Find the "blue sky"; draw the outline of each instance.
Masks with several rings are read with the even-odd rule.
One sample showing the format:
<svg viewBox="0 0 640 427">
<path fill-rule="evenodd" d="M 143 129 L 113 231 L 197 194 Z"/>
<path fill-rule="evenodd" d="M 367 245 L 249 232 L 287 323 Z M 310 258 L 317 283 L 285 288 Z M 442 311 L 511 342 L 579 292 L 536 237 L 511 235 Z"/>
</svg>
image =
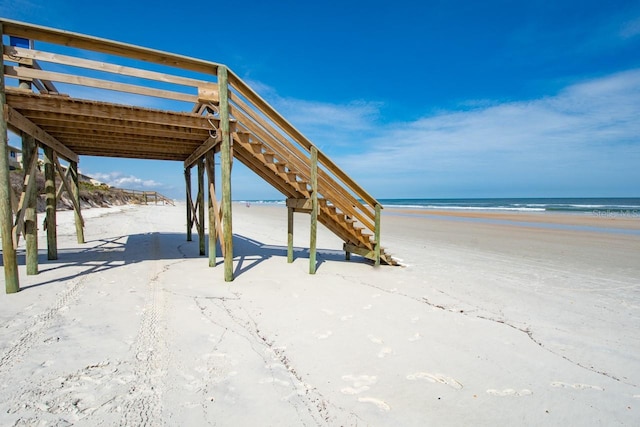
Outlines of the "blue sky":
<svg viewBox="0 0 640 427">
<path fill-rule="evenodd" d="M 229 66 L 376 198 L 539 197 L 640 196 L 640 1 L 421 1 L 258 1 L 228 2 L 110 1 L 0 0 L 0 16 L 206 59 Z M 83 157 L 79 165 L 82 171 L 123 187 L 156 190 L 177 198 L 184 198 L 181 163 L 129 161 Z M 233 199 L 279 199 L 283 198 L 237 162 L 233 170 Z"/>
</svg>

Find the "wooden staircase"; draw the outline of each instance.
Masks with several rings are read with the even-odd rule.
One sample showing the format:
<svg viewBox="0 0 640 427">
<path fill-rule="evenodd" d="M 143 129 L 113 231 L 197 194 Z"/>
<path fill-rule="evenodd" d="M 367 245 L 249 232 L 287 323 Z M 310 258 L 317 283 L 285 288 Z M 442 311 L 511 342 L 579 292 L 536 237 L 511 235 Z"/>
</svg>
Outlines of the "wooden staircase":
<svg viewBox="0 0 640 427">
<path fill-rule="evenodd" d="M 308 155 L 269 125 L 261 120 L 257 122 L 246 115 L 235 110 L 236 131 L 232 133 L 233 141 L 233 156 L 287 197 L 287 206 L 298 212 L 311 212 L 311 165 Z M 372 260 L 376 261 L 375 220 L 374 208 L 364 204 L 337 182 L 329 170 L 318 169 L 318 221 L 344 241 L 344 251 L 358 254 Z M 380 252 L 380 262 L 389 265 L 398 265 L 397 261 L 381 247 Z"/>
</svg>

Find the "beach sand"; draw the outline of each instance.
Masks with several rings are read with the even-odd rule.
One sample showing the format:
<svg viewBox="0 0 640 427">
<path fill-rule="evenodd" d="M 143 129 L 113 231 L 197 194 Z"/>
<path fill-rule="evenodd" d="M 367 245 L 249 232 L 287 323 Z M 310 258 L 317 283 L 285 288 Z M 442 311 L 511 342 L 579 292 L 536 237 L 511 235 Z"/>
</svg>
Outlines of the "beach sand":
<svg viewBox="0 0 640 427">
<path fill-rule="evenodd" d="M 0 294 L 0 425 L 296 426 L 637 425 L 640 417 L 640 219 L 573 215 L 433 212 L 384 209 L 382 243 L 405 267 L 376 267 L 356 256 L 345 262 L 341 241 L 319 226 L 317 274 L 308 275 L 309 215 L 295 215 L 295 262 L 286 264 L 286 211 L 285 207 L 235 204 L 233 220 L 236 279 L 230 283 L 223 282 L 222 258 L 214 269 L 198 253 L 197 233 L 191 243 L 185 240 L 185 205 L 128 207 L 85 210 L 87 244 L 76 244 L 71 212 L 59 212 L 59 261 L 47 261 L 44 233 L 40 235 L 40 275 L 25 275 L 23 248 L 19 253 L 22 292 L 12 295 Z"/>
</svg>

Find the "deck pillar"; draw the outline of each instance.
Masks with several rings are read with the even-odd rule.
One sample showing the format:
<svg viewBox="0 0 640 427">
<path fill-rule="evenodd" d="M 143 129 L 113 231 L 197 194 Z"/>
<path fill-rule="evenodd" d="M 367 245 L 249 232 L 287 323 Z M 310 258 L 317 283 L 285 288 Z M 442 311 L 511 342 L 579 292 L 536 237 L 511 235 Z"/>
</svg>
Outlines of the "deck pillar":
<svg viewBox="0 0 640 427">
<path fill-rule="evenodd" d="M 375 266 L 380 266 L 381 246 L 380 242 L 381 236 L 381 205 L 376 203 L 375 208 L 375 232 L 374 230 L 375 238 L 375 245 L 374 250 L 375 262 Z"/>
<path fill-rule="evenodd" d="M 0 73 L 0 186 L 0 227 L 2 238 L 3 267 L 5 276 L 5 285 L 7 294 L 19 292 L 19 278 L 18 273 L 16 251 L 13 246 L 12 230 L 13 226 L 13 213 L 11 207 L 11 196 L 12 192 L 9 175 L 9 157 L 6 114 L 5 107 L 6 101 L 4 81 L 4 73 Z M 4 70 L 4 64 L 2 55 L 0 55 L 0 70 Z M 3 33 L 2 25 L 0 22 L 0 38 Z"/>
<path fill-rule="evenodd" d="M 38 249 L 37 226 L 37 214 L 36 210 L 37 196 L 37 185 L 31 185 L 28 192 L 25 197 L 24 234 L 25 238 L 26 256 L 26 271 L 27 275 L 38 275 Z M 31 165 L 33 155 L 37 158 L 38 154 L 37 143 L 33 137 L 23 132 L 22 137 L 23 165 Z M 34 174 L 29 178 L 37 182 L 37 167 L 31 171 L 24 168 L 25 179 L 28 174 Z"/>
<path fill-rule="evenodd" d="M 294 207 L 288 207 L 287 210 L 288 237 L 287 240 L 288 244 L 287 255 L 287 262 L 292 263 L 294 259 L 293 245 L 294 231 Z"/>
<path fill-rule="evenodd" d="M 205 231 L 204 222 L 205 216 L 204 207 L 204 159 L 202 156 L 197 163 L 197 170 L 198 192 L 197 196 L 198 216 L 198 227 L 199 249 L 199 253 L 201 256 L 205 255 L 205 242 L 204 237 Z"/>
<path fill-rule="evenodd" d="M 187 237 L 186 241 L 192 241 L 192 227 L 193 223 L 192 218 L 192 209 L 191 186 L 191 168 L 187 167 L 184 171 L 186 190 L 186 217 Z"/>
<path fill-rule="evenodd" d="M 310 240 L 310 257 L 309 274 L 315 274 L 316 270 L 316 255 L 318 211 L 318 176 L 317 171 L 318 151 L 316 147 L 312 145 L 311 150 L 311 188 L 312 186 L 311 195 L 311 202 L 312 204 L 311 209 Z"/>
<path fill-rule="evenodd" d="M 215 186 L 215 155 L 213 149 L 205 153 L 205 165 L 207 173 L 208 185 L 208 227 L 209 231 L 208 240 L 209 264 L 210 267 L 215 267 L 217 254 L 216 251 L 217 233 L 216 224 L 216 217 L 217 213 L 214 208 Z"/>
<path fill-rule="evenodd" d="M 47 146 L 43 146 L 44 156 L 45 193 L 46 197 L 46 207 L 45 226 L 47 234 L 47 259 L 54 260 L 58 259 L 57 250 L 57 231 L 56 208 L 57 203 L 56 198 L 55 175 L 55 170 L 53 157 L 54 153 L 53 149 Z"/>
<path fill-rule="evenodd" d="M 231 149 L 232 150 L 229 119 L 230 119 L 228 92 L 228 72 L 226 66 L 218 66 L 217 72 L 219 93 L 219 108 L 220 130 L 222 139 L 221 144 L 221 152 L 222 204 L 224 243 L 225 247 L 224 254 L 224 277 L 226 282 L 233 281 L 233 244 L 232 221 L 231 184 L 231 164 L 232 160 Z"/>
<path fill-rule="evenodd" d="M 69 168 L 71 173 L 72 183 L 71 187 L 72 191 L 72 196 L 75 201 L 76 209 L 74 217 L 75 217 L 75 223 L 77 238 L 77 242 L 81 244 L 85 243 L 84 231 L 83 226 L 83 222 L 80 210 L 80 196 L 79 185 L 78 166 L 77 162 L 71 161 L 69 163 Z"/>
</svg>

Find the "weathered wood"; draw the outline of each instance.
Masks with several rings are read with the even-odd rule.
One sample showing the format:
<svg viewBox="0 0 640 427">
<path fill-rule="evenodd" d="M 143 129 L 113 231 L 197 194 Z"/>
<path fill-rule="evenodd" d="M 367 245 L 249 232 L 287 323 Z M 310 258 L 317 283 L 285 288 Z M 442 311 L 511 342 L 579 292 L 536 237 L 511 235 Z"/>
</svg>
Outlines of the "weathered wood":
<svg viewBox="0 0 640 427">
<path fill-rule="evenodd" d="M 19 281 L 16 252 L 13 246 L 12 230 L 13 226 L 13 215 L 11 207 L 11 199 L 10 195 L 12 192 L 9 175 L 9 156 L 6 111 L 6 103 L 4 79 L 3 73 L 0 73 L 0 226 L 2 242 L 3 267 L 5 279 L 5 290 L 7 294 L 19 292 Z M 5 25 L 0 21 L 0 39 L 5 32 Z M 4 68 L 4 61 L 0 57 L 0 69 Z"/>
<path fill-rule="evenodd" d="M 46 206 L 45 227 L 47 234 L 47 256 L 49 260 L 54 260 L 58 259 L 57 248 L 57 231 L 56 208 L 56 198 L 54 158 L 54 153 L 52 148 L 44 146 L 44 166 L 45 184 Z"/>
<path fill-rule="evenodd" d="M 215 192 L 215 156 L 213 148 L 205 153 L 205 163 L 208 187 L 208 214 L 209 226 L 208 224 L 209 231 L 208 238 L 209 260 L 209 267 L 215 267 L 216 263 L 216 258 L 217 252 L 216 248 L 217 236 L 218 235 L 216 226 L 217 218 L 217 211 L 216 211 L 213 199 L 216 197 Z"/>
<path fill-rule="evenodd" d="M 37 199 L 37 184 L 35 186 L 37 166 L 31 171 L 24 170 L 25 178 L 28 172 L 33 174 L 31 178 L 34 182 L 25 196 L 25 203 L 24 230 L 26 254 L 26 271 L 27 275 L 38 275 L 38 249 L 36 197 Z M 38 157 L 38 149 L 36 141 L 32 136 L 23 133 L 22 138 L 23 164 L 30 164 L 33 157 Z"/>
<path fill-rule="evenodd" d="M 5 60 L 15 61 L 15 58 L 26 58 L 51 63 L 107 72 L 115 74 L 180 85 L 203 89 L 208 97 L 215 95 L 214 99 L 217 99 L 217 85 L 212 82 L 178 76 L 131 67 L 90 60 L 42 51 L 11 46 L 4 46 Z"/>
<path fill-rule="evenodd" d="M 312 206 L 311 210 L 310 239 L 310 259 L 309 274 L 315 274 L 316 270 L 316 253 L 317 235 L 318 213 L 318 151 L 315 147 L 311 147 L 311 157 L 310 161 L 311 175 L 311 198 Z"/>
<path fill-rule="evenodd" d="M 375 260 L 375 251 L 348 243 L 343 244 L 343 248 L 346 252 L 353 253 L 354 253 L 371 260 Z"/>
<path fill-rule="evenodd" d="M 219 136 L 215 138 L 210 137 L 205 140 L 184 162 L 184 168 L 191 167 L 196 164 L 201 157 L 211 150 L 218 144 L 219 144 L 221 139 Z"/>
<path fill-rule="evenodd" d="M 78 192 L 78 197 L 74 197 L 74 187 L 79 190 L 77 187 L 73 182 L 74 177 L 73 176 L 74 170 L 68 167 L 66 171 L 63 169 L 59 161 L 58 157 L 54 153 L 54 160 L 56 168 L 61 179 L 62 184 L 69 195 L 74 208 L 76 220 L 79 218 L 81 227 L 85 226 L 84 225 L 84 221 L 82 218 L 79 200 L 79 191 Z M 77 163 L 76 166 L 76 175 L 75 179 L 77 179 Z"/>
<path fill-rule="evenodd" d="M 9 124 L 23 132 L 34 137 L 43 144 L 52 148 L 62 157 L 69 161 L 78 161 L 78 155 L 72 151 L 54 137 L 50 135 L 10 106 L 7 106 L 7 115 Z"/>
<path fill-rule="evenodd" d="M 305 199 L 287 198 L 286 202 L 286 206 L 294 209 L 297 211 L 306 211 L 310 212 L 312 210 L 313 204 L 311 199 L 303 198 Z"/>
<path fill-rule="evenodd" d="M 199 249 L 199 253 L 201 256 L 205 255 L 205 242 L 204 238 L 205 230 L 204 223 L 205 217 L 204 206 L 204 160 L 201 156 L 197 163 L 197 174 L 198 192 L 197 196 L 198 202 L 198 227 Z"/>
<path fill-rule="evenodd" d="M 120 92 L 188 102 L 193 103 L 198 102 L 198 96 L 173 91 L 150 88 L 142 86 L 123 83 L 119 83 L 101 79 L 73 75 L 55 72 L 45 71 L 21 67 L 5 66 L 5 76 L 20 79 L 32 79 L 47 80 L 75 85 L 115 91 Z"/>
<path fill-rule="evenodd" d="M 287 222 L 288 226 L 287 227 L 288 231 L 287 244 L 287 259 L 288 263 L 292 263 L 294 260 L 293 242 L 294 238 L 294 209 L 288 206 L 287 211 Z"/>
<path fill-rule="evenodd" d="M 72 198 L 74 201 L 75 215 L 74 213 L 77 241 L 79 243 L 85 243 L 84 232 L 84 223 L 83 219 L 81 215 L 80 202 L 79 182 L 78 171 L 78 167 L 77 162 L 72 162 L 68 165 L 71 172 L 71 182 Z"/>
<path fill-rule="evenodd" d="M 175 67 L 207 74 L 216 74 L 218 63 L 211 62 L 151 49 L 76 33 L 39 26 L 6 19 L 2 19 L 5 33 L 13 36 L 56 44 L 125 57 Z"/>
<path fill-rule="evenodd" d="M 37 156 L 32 156 L 29 164 L 25 166 L 25 171 L 22 191 L 16 214 L 15 224 L 13 225 L 12 236 L 14 249 L 18 249 L 19 238 L 24 232 L 25 215 L 27 211 L 28 195 L 33 192 L 36 185 L 36 180 L 35 173 L 37 165 Z"/>
<path fill-rule="evenodd" d="M 191 186 L 191 168 L 187 167 L 184 171 L 185 180 L 186 188 L 186 211 L 187 241 L 192 241 L 192 228 L 193 224 L 192 217 L 192 209 Z"/>
<path fill-rule="evenodd" d="M 374 232 L 375 244 L 374 254 L 375 258 L 375 265 L 378 266 L 380 265 L 380 258 L 381 246 L 380 242 L 381 236 L 381 205 L 376 203 L 375 208 L 375 228 Z"/>
<path fill-rule="evenodd" d="M 222 139 L 221 143 L 222 193 L 222 209 L 224 230 L 223 228 L 225 249 L 224 259 L 225 281 L 233 281 L 233 244 L 232 221 L 231 184 L 231 174 L 232 148 L 229 121 L 230 117 L 229 113 L 228 72 L 226 66 L 219 66 L 217 70 L 219 92 L 220 98 L 219 109 L 220 125 L 219 130 Z"/>
</svg>

